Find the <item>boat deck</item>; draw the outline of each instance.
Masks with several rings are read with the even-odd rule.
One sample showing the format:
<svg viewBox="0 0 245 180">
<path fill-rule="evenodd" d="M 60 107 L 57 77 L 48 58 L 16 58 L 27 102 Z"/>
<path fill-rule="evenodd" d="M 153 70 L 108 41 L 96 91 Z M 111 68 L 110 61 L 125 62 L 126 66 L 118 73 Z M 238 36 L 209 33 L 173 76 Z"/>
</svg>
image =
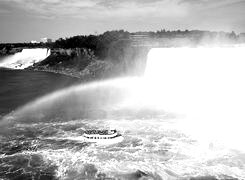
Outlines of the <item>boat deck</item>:
<svg viewBox="0 0 245 180">
<path fill-rule="evenodd" d="M 116 133 L 116 130 L 86 130 L 84 133 L 88 135 L 111 135 Z"/>
</svg>

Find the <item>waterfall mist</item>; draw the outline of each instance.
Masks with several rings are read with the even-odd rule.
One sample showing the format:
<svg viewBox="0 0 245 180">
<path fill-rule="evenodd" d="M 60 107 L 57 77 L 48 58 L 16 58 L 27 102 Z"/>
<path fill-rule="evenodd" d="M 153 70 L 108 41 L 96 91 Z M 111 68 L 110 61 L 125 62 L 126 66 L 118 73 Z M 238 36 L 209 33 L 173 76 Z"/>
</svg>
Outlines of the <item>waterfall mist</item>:
<svg viewBox="0 0 245 180">
<path fill-rule="evenodd" d="M 242 142 L 242 138 L 245 134 L 243 129 L 245 122 L 245 116 L 244 112 L 245 102 L 245 87 L 244 83 L 245 79 L 245 58 L 244 53 L 245 49 L 242 45 L 237 47 L 215 47 L 185 48 L 165 48 L 153 49 L 149 52 L 145 76 L 150 94 L 149 101 L 157 106 L 169 111 L 181 114 L 187 118 L 183 125 L 183 129 L 185 128 L 187 133 L 192 133 L 206 141 L 211 142 L 217 140 L 222 140 L 232 148 L 237 148 L 245 150 L 245 147 Z"/>
</svg>

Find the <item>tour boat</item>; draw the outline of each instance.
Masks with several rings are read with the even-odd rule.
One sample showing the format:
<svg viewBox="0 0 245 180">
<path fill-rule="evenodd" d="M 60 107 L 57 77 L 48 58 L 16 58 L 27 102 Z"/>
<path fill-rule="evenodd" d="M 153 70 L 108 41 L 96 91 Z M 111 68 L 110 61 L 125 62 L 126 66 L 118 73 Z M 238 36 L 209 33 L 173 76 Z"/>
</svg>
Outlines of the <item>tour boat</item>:
<svg viewBox="0 0 245 180">
<path fill-rule="evenodd" d="M 115 130 L 86 130 L 83 135 L 83 136 L 87 142 L 90 142 L 102 144 L 111 144 L 118 143 L 124 140 L 123 139 L 123 138 L 121 134 L 120 134 Z"/>
</svg>

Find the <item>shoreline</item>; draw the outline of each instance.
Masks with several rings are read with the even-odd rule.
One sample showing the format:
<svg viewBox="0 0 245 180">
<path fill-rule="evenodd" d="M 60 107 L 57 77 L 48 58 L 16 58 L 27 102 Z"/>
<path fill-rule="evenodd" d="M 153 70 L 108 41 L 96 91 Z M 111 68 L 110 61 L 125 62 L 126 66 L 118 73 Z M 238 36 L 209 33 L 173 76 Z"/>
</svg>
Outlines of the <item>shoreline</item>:
<svg viewBox="0 0 245 180">
<path fill-rule="evenodd" d="M 37 72 L 46 72 L 50 73 L 63 75 L 66 76 L 75 78 L 79 79 L 83 79 L 79 76 L 77 75 L 75 75 L 71 73 L 66 72 L 57 70 L 48 70 L 32 69 L 27 69 L 29 68 L 25 69 L 16 69 L 10 68 L 0 67 L 0 72 L 1 70 L 6 71 L 28 71 L 32 72 L 30 71 Z"/>
<path fill-rule="evenodd" d="M 83 82 L 87 82 L 98 81 L 109 79 L 111 78 L 128 77 L 128 76 L 124 74 L 123 76 L 121 73 L 121 75 L 110 77 L 112 76 L 106 76 L 99 78 L 98 78 L 91 76 L 86 76 L 80 72 L 69 72 L 62 70 L 45 69 L 34 69 L 30 68 L 20 69 L 4 68 L 0 68 L 0 72 L 1 70 L 16 71 L 39 72 L 44 72 L 48 73 L 57 74 L 69 77 L 78 79 Z"/>
<path fill-rule="evenodd" d="M 22 69 L 25 71 L 42 72 L 44 72 L 56 74 L 63 75 L 68 77 L 75 78 L 84 83 L 88 83 L 89 82 L 105 80 L 110 78 L 112 77 L 108 76 L 97 77 L 92 74 L 85 74 L 81 72 L 83 71 L 76 71 L 73 69 L 62 70 L 46 69 L 35 69 L 29 68 L 31 69 L 26 68 L 28 69 Z"/>
<path fill-rule="evenodd" d="M 43 70 L 37 69 L 39 70 L 31 69 L 23 69 L 26 71 L 41 72 L 46 72 L 56 74 L 65 75 L 66 76 L 75 78 L 83 80 L 82 79 L 80 76 L 76 75 L 75 75 L 71 73 L 66 72 L 57 70 Z"/>
</svg>

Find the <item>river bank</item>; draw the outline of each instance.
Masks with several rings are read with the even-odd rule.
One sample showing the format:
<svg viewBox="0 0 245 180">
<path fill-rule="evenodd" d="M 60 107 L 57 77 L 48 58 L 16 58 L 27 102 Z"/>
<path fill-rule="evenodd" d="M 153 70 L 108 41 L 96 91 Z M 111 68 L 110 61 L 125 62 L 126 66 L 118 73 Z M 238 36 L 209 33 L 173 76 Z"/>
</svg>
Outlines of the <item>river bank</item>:
<svg viewBox="0 0 245 180">
<path fill-rule="evenodd" d="M 44 72 L 48 72 L 58 74 L 60 74 L 75 78 L 79 78 L 81 81 L 85 82 L 110 78 L 111 77 L 120 76 L 123 74 L 121 73 L 117 73 L 117 76 L 116 73 L 118 71 L 119 67 L 110 62 L 106 61 L 94 60 L 90 62 L 89 62 L 87 66 L 82 69 L 75 67 L 63 66 L 60 64 L 54 66 L 44 65 L 40 65 L 36 66 L 36 65 L 26 68 L 25 70 L 30 71 Z"/>
<path fill-rule="evenodd" d="M 77 78 L 81 79 L 80 74 L 79 76 L 79 72 L 64 71 L 60 70 L 48 69 L 36 69 L 32 70 L 25 70 L 28 71 L 43 72 L 47 72 L 57 74 L 59 74 L 75 78 Z"/>
</svg>

